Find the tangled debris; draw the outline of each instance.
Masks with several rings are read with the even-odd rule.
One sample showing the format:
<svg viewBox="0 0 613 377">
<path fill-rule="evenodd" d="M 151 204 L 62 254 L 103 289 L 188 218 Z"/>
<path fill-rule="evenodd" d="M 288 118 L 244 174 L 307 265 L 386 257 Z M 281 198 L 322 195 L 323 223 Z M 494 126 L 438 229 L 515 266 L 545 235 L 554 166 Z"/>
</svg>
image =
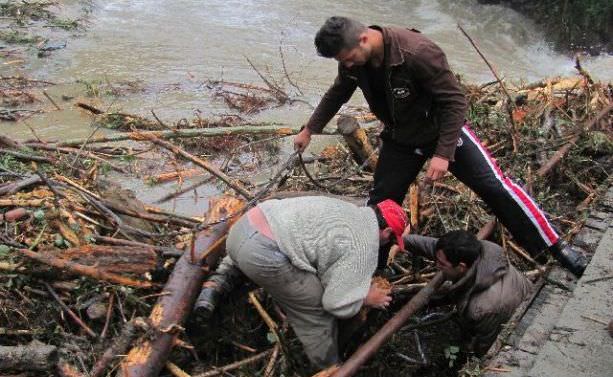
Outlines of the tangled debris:
<svg viewBox="0 0 613 377">
<path fill-rule="evenodd" d="M 230 118 L 183 120 L 172 124 L 128 114 L 109 114 L 93 107 L 98 125 L 107 125 L 117 131 L 116 139 L 92 137 L 75 141 L 17 141 L 1 136 L 0 181 L 0 243 L 0 367 L 34 376 L 54 370 L 61 375 L 113 375 L 118 368 L 140 368 L 147 358 L 166 374 L 199 376 L 308 375 L 305 358 L 282 313 L 264 292 L 248 284 L 227 300 L 210 322 L 202 326 L 186 321 L 190 299 L 177 299 L 176 292 L 188 292 L 191 288 L 169 289 L 167 284 L 177 284 L 177 269 L 182 266 L 183 282 L 200 278 L 214 265 L 223 230 L 219 226 L 246 207 L 222 201 L 211 204 L 217 216 L 186 217 L 142 203 L 133 194 L 112 183 L 105 175 L 138 176 L 146 183 L 177 180 L 180 187 L 166 201 L 183 194 L 183 181 L 195 175 L 204 177 L 188 188 L 216 181 L 252 204 L 268 189 L 299 192 L 316 190 L 348 197 L 365 197 L 373 179 L 367 161 L 340 140 L 316 156 L 302 156 L 302 166 L 289 159 L 274 177 L 258 183 L 252 176 L 280 162 L 277 139 L 295 132 L 281 127 L 249 124 L 243 117 L 253 112 L 255 102 L 238 102 L 239 115 Z M 465 87 L 470 101 L 469 118 L 474 128 L 503 169 L 519 179 L 532 192 L 565 238 L 571 238 L 582 226 L 585 213 L 611 183 L 613 141 L 611 109 L 612 85 L 591 82 L 583 75 L 510 88 L 511 99 L 494 84 Z M 458 330 L 449 320 L 451 308 L 439 307 L 414 316 L 358 375 L 453 376 L 470 356 L 462 350 Z M 502 227 L 491 227 L 488 209 L 473 193 L 450 176 L 432 186 L 413 184 L 405 204 L 416 232 L 435 235 L 459 228 L 477 232 L 487 226 L 495 233 L 489 238 L 504 245 L 511 262 L 536 279 L 544 267 L 522 250 Z M 391 286 L 396 300 L 389 312 L 371 311 L 355 327 L 356 335 L 348 341 L 347 352 L 353 351 L 434 277 L 435 265 L 397 254 L 382 275 Z M 33 366 L 17 361 L 4 365 L 5 355 L 18 349 L 27 353 L 32 348 L 47 352 Z M 14 78 L 2 78 L 6 89 L 37 84 Z M 145 345 L 164 340 L 164 353 L 148 354 Z M 271 90 L 259 90 L 257 96 L 265 96 L 267 106 L 279 100 Z M 376 151 L 378 125 L 364 127 Z M 176 314 L 182 307 L 178 321 L 164 323 L 166 316 Z M 511 106 L 515 127 L 509 127 L 507 105 Z M 252 86 L 231 85 L 251 92 Z M 227 82 L 215 90 L 228 90 Z"/>
</svg>

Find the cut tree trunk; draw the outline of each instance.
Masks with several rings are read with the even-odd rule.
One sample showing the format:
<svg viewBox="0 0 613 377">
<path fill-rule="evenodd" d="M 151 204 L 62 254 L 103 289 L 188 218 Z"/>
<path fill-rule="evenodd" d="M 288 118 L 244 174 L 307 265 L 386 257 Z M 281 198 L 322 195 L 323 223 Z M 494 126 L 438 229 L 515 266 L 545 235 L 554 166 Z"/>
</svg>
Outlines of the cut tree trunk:
<svg viewBox="0 0 613 377">
<path fill-rule="evenodd" d="M 224 249 L 224 243 L 219 241 L 228 231 L 232 221 L 224 221 L 198 234 L 192 252 L 185 252 L 178 261 L 163 291 L 168 294 L 159 298 L 149 317 L 152 328 L 146 339 L 132 349 L 121 364 L 118 376 L 141 377 L 152 377 L 157 376 L 165 364 L 169 354 L 196 299 L 201 288 L 205 273 L 201 266 L 203 257 L 213 252 L 217 253 Z M 208 222 L 217 221 L 241 210 L 244 203 L 236 198 L 225 197 L 212 204 L 207 217 Z"/>
<path fill-rule="evenodd" d="M 377 164 L 377 156 L 372 146 L 369 141 L 365 130 L 361 128 L 358 122 L 354 117 L 348 116 L 340 116 L 337 122 L 337 127 L 340 133 L 344 138 L 346 142 L 349 146 L 353 154 L 355 160 L 361 165 L 366 162 L 370 171 L 374 171 Z"/>
</svg>

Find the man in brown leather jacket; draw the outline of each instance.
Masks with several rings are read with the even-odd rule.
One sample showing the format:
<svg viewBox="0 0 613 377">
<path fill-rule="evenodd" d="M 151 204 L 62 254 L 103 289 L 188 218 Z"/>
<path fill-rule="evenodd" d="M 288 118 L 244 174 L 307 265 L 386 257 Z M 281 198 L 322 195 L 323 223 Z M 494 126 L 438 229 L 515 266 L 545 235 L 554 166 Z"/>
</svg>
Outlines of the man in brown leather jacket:
<svg viewBox="0 0 613 377">
<path fill-rule="evenodd" d="M 381 134 L 382 144 L 374 177 L 374 186 L 370 193 L 369 205 L 388 199 L 402 203 L 409 186 L 415 179 L 424 164 L 430 158 L 425 179 L 432 181 L 442 178 L 448 170 L 480 196 L 521 245 L 534 256 L 547 248 L 567 268 L 579 276 L 585 268 L 585 258 L 578 252 L 562 242 L 542 211 L 525 191 L 502 172 L 465 120 L 467 101 L 459 83 L 450 69 L 443 51 L 434 43 L 416 30 L 396 27 L 366 26 L 355 20 L 343 17 L 330 17 L 315 36 L 315 44 L 319 55 L 338 60 L 338 76 L 325 94 L 304 128 L 294 139 L 295 148 L 302 152 L 308 145 L 312 134 L 319 133 L 354 92 L 357 87 L 361 89 L 372 111 L 385 126 Z"/>
<path fill-rule="evenodd" d="M 465 231 L 452 231 L 438 239 L 416 235 L 404 235 L 404 242 L 407 252 L 424 256 L 437 262 L 437 266 L 453 284 L 445 296 L 457 305 L 460 325 L 472 349 L 479 355 L 485 354 L 503 326 L 509 319 L 519 304 L 527 298 L 532 289 L 532 285 L 522 273 L 509 264 L 501 247 L 489 241 L 478 241 L 475 236 Z"/>
</svg>

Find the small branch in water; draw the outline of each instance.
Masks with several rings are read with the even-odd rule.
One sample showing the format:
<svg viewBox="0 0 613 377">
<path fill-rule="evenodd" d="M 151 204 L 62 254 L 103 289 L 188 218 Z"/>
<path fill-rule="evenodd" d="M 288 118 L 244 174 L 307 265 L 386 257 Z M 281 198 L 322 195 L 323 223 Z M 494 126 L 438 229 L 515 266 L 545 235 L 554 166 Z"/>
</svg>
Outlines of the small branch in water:
<svg viewBox="0 0 613 377">
<path fill-rule="evenodd" d="M 514 102 L 511 96 L 506 87 L 494 68 L 486 58 L 473 40 L 468 34 L 462 27 L 458 22 L 457 26 L 465 37 L 466 37 L 479 55 L 484 61 L 497 80 L 504 92 L 507 97 L 508 101 L 507 110 L 509 114 L 509 119 L 512 127 L 511 131 L 511 135 L 513 143 L 513 151 L 517 152 L 518 145 L 518 141 L 517 128 L 515 122 L 513 118 L 513 108 Z"/>
</svg>

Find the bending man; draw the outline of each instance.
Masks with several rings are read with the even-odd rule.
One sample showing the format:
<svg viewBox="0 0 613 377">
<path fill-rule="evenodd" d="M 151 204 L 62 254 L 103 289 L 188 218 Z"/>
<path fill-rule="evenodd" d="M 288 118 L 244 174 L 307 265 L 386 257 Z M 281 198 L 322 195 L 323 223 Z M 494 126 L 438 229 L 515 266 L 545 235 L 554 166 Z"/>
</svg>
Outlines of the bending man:
<svg viewBox="0 0 613 377">
<path fill-rule="evenodd" d="M 395 27 L 366 26 L 355 20 L 342 17 L 330 17 L 315 36 L 315 44 L 319 55 L 338 60 L 338 74 L 333 84 L 324 95 L 305 127 L 295 138 L 295 147 L 302 151 L 308 146 L 312 134 L 319 133 L 359 86 L 371 110 L 386 126 L 381 134 L 382 145 L 374 177 L 374 184 L 368 204 L 375 204 L 385 199 L 392 199 L 398 203 L 402 202 L 410 184 L 414 181 L 425 162 L 430 159 L 425 177 L 432 181 L 441 178 L 448 170 L 481 197 L 521 245 L 534 256 L 547 248 L 567 269 L 580 276 L 585 267 L 585 259 L 580 253 L 561 242 L 545 215 L 526 192 L 503 173 L 465 121 L 467 102 L 461 87 L 450 69 L 443 51 L 418 31 Z"/>
<path fill-rule="evenodd" d="M 390 292 L 371 285 L 371 279 L 378 265 L 380 246 L 396 241 L 403 249 L 402 234 L 407 224 L 406 214 L 395 202 L 388 200 L 371 207 L 359 207 L 341 200 L 318 196 L 265 201 L 247 212 L 230 230 L 226 245 L 227 254 L 214 276 L 206 283 L 210 287 L 203 289 L 195 310 L 208 314 L 212 285 L 216 286 L 216 291 L 229 290 L 227 273 L 236 267 L 254 282 L 266 290 L 286 313 L 289 323 L 302 343 L 309 359 L 316 367 L 324 368 L 339 362 L 337 339 L 337 319 L 355 316 L 363 305 L 378 308 L 386 308 L 391 300 Z M 384 264 L 387 258 L 381 258 Z"/>
</svg>

